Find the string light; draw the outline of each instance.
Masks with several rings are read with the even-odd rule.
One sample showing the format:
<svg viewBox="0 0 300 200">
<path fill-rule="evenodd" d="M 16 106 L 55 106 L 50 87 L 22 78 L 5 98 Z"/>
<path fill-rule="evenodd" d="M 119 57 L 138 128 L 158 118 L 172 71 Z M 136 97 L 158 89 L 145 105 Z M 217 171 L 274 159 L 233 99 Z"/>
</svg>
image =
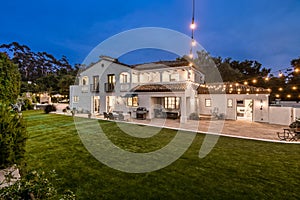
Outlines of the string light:
<svg viewBox="0 0 300 200">
<path fill-rule="evenodd" d="M 196 46 L 196 42 L 193 38 L 192 40 L 192 46 L 195 47 Z"/>
<path fill-rule="evenodd" d="M 196 46 L 196 41 L 194 39 L 194 31 L 196 27 L 195 20 L 195 0 L 192 0 L 192 21 L 190 27 L 192 31 L 191 34 L 191 47 L 189 56 L 192 60 L 193 58 L 193 47 Z"/>
<path fill-rule="evenodd" d="M 191 45 L 190 51 L 188 56 L 189 56 L 190 59 L 193 59 L 194 55 L 193 54 L 193 46 L 194 48 L 197 44 L 196 40 L 194 38 L 194 32 L 197 26 L 196 27 L 195 18 L 195 0 L 192 0 L 192 20 L 190 25 L 191 33 L 191 41 L 190 45 Z M 280 78 L 284 77 L 287 78 L 291 75 L 286 73 L 293 71 L 292 70 L 296 73 L 300 72 L 300 68 L 293 67 L 293 69 L 291 69 L 291 67 L 289 67 L 285 69 L 281 69 L 277 71 L 278 73 L 278 77 Z M 252 79 L 241 80 L 245 82 L 243 82 L 244 85 L 248 85 L 250 81 L 250 83 L 257 84 L 259 80 L 269 81 L 273 79 L 274 75 L 274 70 L 271 75 L 271 79 L 268 75 L 264 77 L 261 76 L 257 78 L 259 79 Z M 300 87 L 300 83 L 299 85 L 291 87 L 288 87 L 291 89 L 295 91 Z M 231 93 L 233 92 L 232 85 L 229 85 L 230 89 L 229 92 Z M 292 96 L 293 95 L 289 94 L 285 97 L 290 98 L 292 98 Z M 281 92 L 283 91 L 283 88 L 281 87 L 277 89 Z M 275 94 L 276 98 L 279 98 L 280 96 L 279 94 Z M 235 83 L 235 86 L 238 86 L 239 84 L 240 83 Z M 270 88 L 266 89 L 270 92 L 271 92 L 271 89 Z M 285 77 L 284 72 L 288 75 Z M 188 65 L 192 66 L 192 62 Z M 260 92 L 259 88 L 258 90 L 257 88 L 257 92 Z M 288 79 L 286 79 L 286 82 L 284 83 L 287 83 Z M 300 99 L 300 94 L 299 96 L 297 95 Z M 238 81 L 241 83 L 243 83 L 242 82 Z M 223 86 L 225 88 L 226 88 L 226 84 L 225 87 Z"/>
</svg>

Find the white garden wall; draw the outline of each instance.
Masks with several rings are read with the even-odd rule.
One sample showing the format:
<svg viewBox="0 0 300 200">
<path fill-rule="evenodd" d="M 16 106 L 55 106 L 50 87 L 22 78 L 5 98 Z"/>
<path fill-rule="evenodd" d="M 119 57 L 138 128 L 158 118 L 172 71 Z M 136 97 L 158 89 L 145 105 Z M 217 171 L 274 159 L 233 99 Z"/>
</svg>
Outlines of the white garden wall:
<svg viewBox="0 0 300 200">
<path fill-rule="evenodd" d="M 270 106 L 269 109 L 269 123 L 272 124 L 289 125 L 293 120 L 294 122 L 292 112 L 293 108 L 289 107 L 276 107 Z M 299 113 L 299 109 L 297 112 Z"/>
</svg>

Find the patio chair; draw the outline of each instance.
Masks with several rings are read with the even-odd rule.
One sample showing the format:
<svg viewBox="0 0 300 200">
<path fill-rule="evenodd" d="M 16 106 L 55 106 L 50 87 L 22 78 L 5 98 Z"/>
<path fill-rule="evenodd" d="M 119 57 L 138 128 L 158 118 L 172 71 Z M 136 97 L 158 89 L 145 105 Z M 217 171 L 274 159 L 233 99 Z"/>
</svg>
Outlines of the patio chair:
<svg viewBox="0 0 300 200">
<path fill-rule="evenodd" d="M 122 120 L 123 122 L 124 118 L 124 115 L 121 113 L 119 113 L 118 120 Z"/>
<path fill-rule="evenodd" d="M 108 117 L 110 120 L 115 120 L 115 118 L 113 114 L 114 113 L 110 113 L 109 112 Z"/>
<path fill-rule="evenodd" d="M 107 112 L 103 112 L 104 118 L 105 119 L 109 119 L 109 114 Z"/>
<path fill-rule="evenodd" d="M 300 133 L 295 131 L 295 129 L 286 128 L 282 130 L 284 131 L 282 132 L 277 132 L 278 137 L 280 140 L 289 141 L 298 141 L 296 140 L 300 139 Z"/>
</svg>

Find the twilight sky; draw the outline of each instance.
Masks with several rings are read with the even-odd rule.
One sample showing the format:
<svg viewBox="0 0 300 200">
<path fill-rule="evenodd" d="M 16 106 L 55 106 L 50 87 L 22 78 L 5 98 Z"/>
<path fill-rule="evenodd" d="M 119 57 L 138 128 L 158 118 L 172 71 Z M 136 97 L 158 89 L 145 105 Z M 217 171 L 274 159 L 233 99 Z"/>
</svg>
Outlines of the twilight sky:
<svg viewBox="0 0 300 200">
<path fill-rule="evenodd" d="M 0 44 L 16 41 L 29 47 L 34 51 L 45 51 L 59 57 L 65 55 L 72 64 L 81 63 L 91 50 L 103 41 L 112 36 L 121 32 L 135 28 L 146 27 L 160 27 L 172 29 L 190 36 L 190 30 L 189 26 L 192 14 L 192 0 L 111 0 L 107 1 L 93 0 L 41 0 L 32 0 L 28 1 L 18 0 L 11 1 L 2 1 L 0 9 L 2 17 L 0 32 Z M 197 26 L 195 33 L 196 40 L 213 56 L 230 57 L 237 60 L 252 59 L 261 62 L 264 67 L 271 68 L 275 71 L 279 69 L 289 67 L 291 60 L 300 57 L 300 0 L 196 0 L 196 13 L 195 18 Z M 146 50 L 123 57 L 122 61 L 130 64 L 176 58 L 171 54 Z"/>
</svg>

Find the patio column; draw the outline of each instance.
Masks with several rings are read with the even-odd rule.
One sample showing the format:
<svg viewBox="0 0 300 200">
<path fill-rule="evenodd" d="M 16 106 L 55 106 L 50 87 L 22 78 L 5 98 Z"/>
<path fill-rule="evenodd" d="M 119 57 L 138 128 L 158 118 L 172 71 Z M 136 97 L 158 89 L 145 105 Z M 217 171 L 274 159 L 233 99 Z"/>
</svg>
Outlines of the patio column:
<svg viewBox="0 0 300 200">
<path fill-rule="evenodd" d="M 187 121 L 187 117 L 186 102 L 186 98 L 184 95 L 181 99 L 181 105 L 180 103 L 181 112 L 180 123 L 186 123 Z"/>
</svg>

